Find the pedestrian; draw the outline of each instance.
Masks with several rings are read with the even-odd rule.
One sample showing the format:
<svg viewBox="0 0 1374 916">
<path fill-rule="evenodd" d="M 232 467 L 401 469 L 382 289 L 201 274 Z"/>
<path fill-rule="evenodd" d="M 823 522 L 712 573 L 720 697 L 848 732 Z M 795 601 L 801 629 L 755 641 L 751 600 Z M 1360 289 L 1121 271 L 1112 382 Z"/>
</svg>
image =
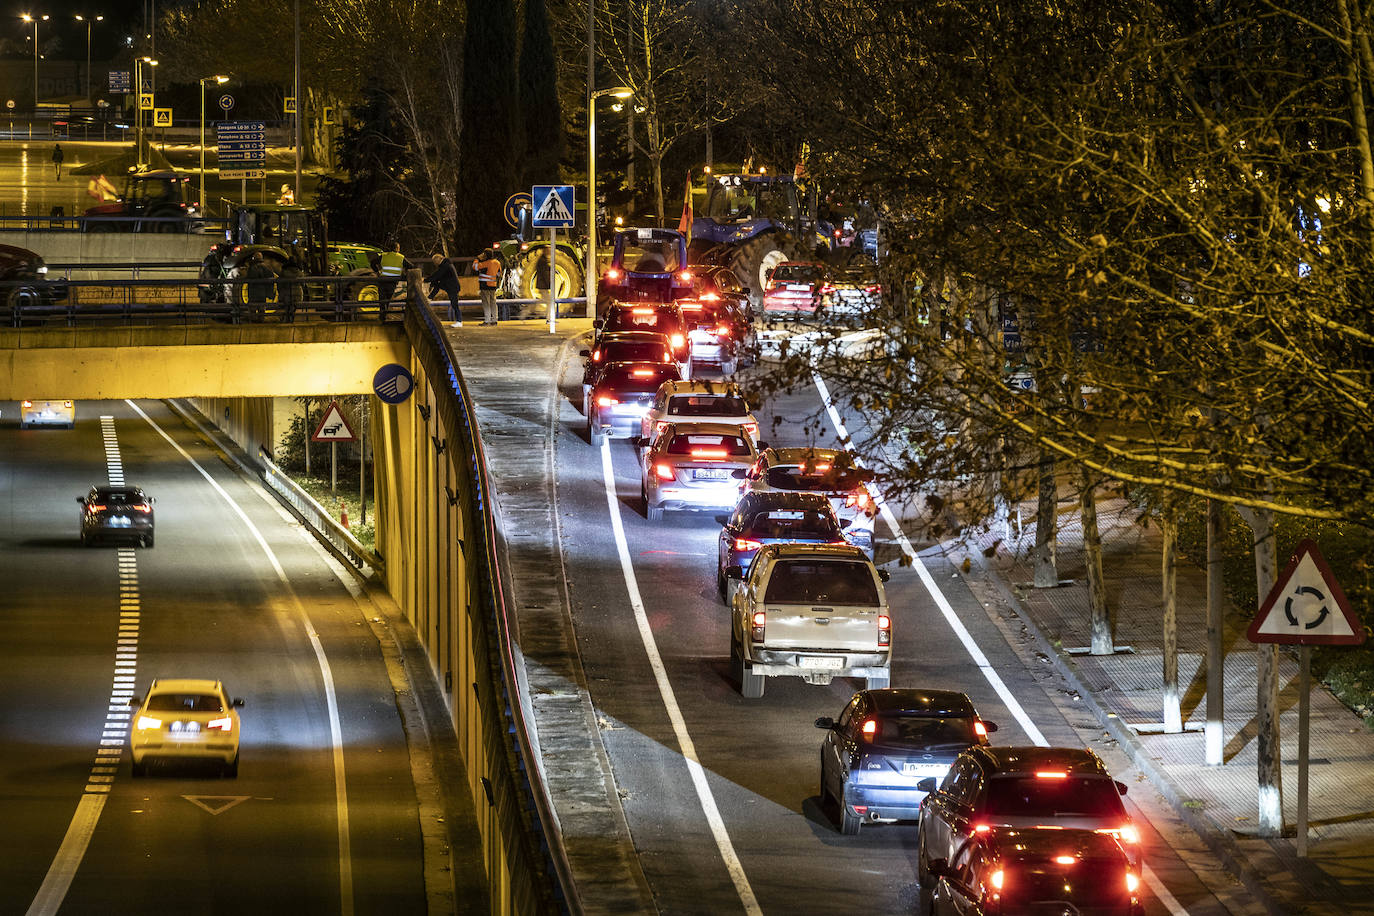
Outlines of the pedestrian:
<svg viewBox="0 0 1374 916">
<path fill-rule="evenodd" d="M 265 307 L 272 295 L 276 274 L 265 262 L 263 254 L 259 251 L 250 256 L 248 269 L 245 274 L 247 287 L 245 297 L 249 304 L 249 320 L 261 322 L 265 317 Z"/>
<path fill-rule="evenodd" d="M 54 165 L 55 173 L 55 179 L 60 181 L 61 175 L 61 171 L 64 158 L 64 154 L 59 143 L 55 143 L 51 158 Z"/>
<path fill-rule="evenodd" d="M 379 319 L 385 322 L 390 301 L 405 271 L 412 266 L 400 252 L 400 242 L 395 242 L 390 250 L 382 254 L 379 261 L 379 273 L 381 280 L 378 286 Z"/>
<path fill-rule="evenodd" d="M 429 282 L 428 296 L 432 300 L 440 287 L 445 291 L 449 305 L 449 319 L 453 328 L 463 327 L 458 302 L 460 296 L 458 275 L 452 260 L 436 252 L 431 256 L 435 268 L 428 278 Z"/>
<path fill-rule="evenodd" d="M 501 264 L 493 248 L 487 248 L 482 251 L 472 264 L 479 280 L 479 289 L 483 311 L 483 326 L 497 326 L 496 294 L 500 276 Z"/>
</svg>

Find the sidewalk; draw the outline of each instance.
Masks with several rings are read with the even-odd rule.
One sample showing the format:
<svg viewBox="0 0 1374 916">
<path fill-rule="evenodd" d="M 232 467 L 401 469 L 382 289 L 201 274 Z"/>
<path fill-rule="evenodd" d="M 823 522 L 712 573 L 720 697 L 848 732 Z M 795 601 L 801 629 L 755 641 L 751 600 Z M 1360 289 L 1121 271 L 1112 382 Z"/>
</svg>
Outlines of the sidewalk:
<svg viewBox="0 0 1374 916">
<path fill-rule="evenodd" d="M 1022 506 L 1023 517 L 1032 520 L 1019 537 L 1000 543 L 990 557 L 971 549 L 975 560 L 1029 628 L 1039 646 L 1081 694 L 1084 703 L 1179 814 L 1268 911 L 1278 914 L 1374 914 L 1374 732 L 1314 680 L 1310 711 L 1309 854 L 1306 860 L 1296 857 L 1298 704 L 1296 654 L 1280 653 L 1285 838 L 1257 838 L 1256 679 L 1256 653 L 1243 634 L 1250 621 L 1231 608 L 1226 617 L 1224 765 L 1211 768 L 1204 763 L 1205 681 L 1205 571 L 1181 559 L 1177 572 L 1179 671 L 1185 733 L 1139 735 L 1131 726 L 1159 727 L 1162 717 L 1161 543 L 1158 528 L 1142 529 L 1124 502 L 1103 500 L 1098 508 L 1109 602 L 1116 616 L 1115 645 L 1132 647 L 1134 652 L 1098 657 L 1066 651 L 1088 645 L 1088 606 L 1080 520 L 1076 504 L 1060 507 L 1057 560 L 1060 579 L 1074 582 L 1054 589 L 1033 589 L 1030 553 L 1034 543 L 1034 503 Z M 994 534 L 970 546 L 993 550 Z"/>
</svg>

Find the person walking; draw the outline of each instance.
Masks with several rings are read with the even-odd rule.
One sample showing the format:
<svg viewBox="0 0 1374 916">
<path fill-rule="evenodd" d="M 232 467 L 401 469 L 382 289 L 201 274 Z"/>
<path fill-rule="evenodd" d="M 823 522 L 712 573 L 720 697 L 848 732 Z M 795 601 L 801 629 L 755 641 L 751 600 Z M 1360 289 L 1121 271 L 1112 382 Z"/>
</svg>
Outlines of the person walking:
<svg viewBox="0 0 1374 916">
<path fill-rule="evenodd" d="M 391 298 L 406 269 L 413 267 L 400 252 L 400 242 L 395 242 L 390 250 L 382 254 L 379 261 L 379 273 L 381 280 L 378 286 L 379 319 L 385 322 Z"/>
<path fill-rule="evenodd" d="M 55 179 L 60 181 L 61 175 L 61 171 L 64 158 L 64 153 L 59 143 L 55 143 L 51 158 L 54 165 L 55 173 Z"/>
<path fill-rule="evenodd" d="M 428 298 L 433 299 L 437 291 L 442 288 L 445 292 L 449 303 L 449 319 L 453 328 L 463 327 L 458 302 L 460 295 L 458 275 L 452 260 L 437 252 L 431 256 L 435 268 L 428 278 L 429 285 Z"/>
<path fill-rule="evenodd" d="M 483 326 L 497 326 L 497 313 L 496 296 L 501 268 L 501 264 L 493 248 L 486 248 L 474 259 L 473 266 L 479 280 L 479 289 L 483 310 Z"/>
<path fill-rule="evenodd" d="M 271 295 L 276 275 L 271 268 L 266 265 L 262 252 L 255 252 L 250 257 L 249 266 L 245 275 L 247 280 L 245 297 L 249 306 L 249 321 L 260 322 L 265 319 L 265 306 Z"/>
</svg>

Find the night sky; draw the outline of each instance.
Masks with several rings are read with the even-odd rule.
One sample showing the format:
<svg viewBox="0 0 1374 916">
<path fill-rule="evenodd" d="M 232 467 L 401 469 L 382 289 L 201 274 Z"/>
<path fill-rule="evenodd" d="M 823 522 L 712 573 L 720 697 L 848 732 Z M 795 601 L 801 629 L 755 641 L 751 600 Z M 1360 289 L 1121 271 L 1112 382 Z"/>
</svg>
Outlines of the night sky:
<svg viewBox="0 0 1374 916">
<path fill-rule="evenodd" d="M 3 45 L 4 56 L 12 58 L 32 55 L 33 24 L 22 21 L 21 14 L 28 13 L 33 16 L 50 15 L 49 21 L 40 23 L 39 30 L 40 49 L 45 57 L 74 60 L 86 57 L 86 25 L 74 19 L 77 14 L 88 16 L 104 15 L 104 21 L 93 23 L 91 30 L 91 53 L 94 60 L 111 59 L 126 47 L 126 39 L 133 37 L 136 47 L 141 38 L 147 4 L 139 0 L 10 0 L 4 6 L 8 8 L 4 26 L 0 29 Z"/>
</svg>

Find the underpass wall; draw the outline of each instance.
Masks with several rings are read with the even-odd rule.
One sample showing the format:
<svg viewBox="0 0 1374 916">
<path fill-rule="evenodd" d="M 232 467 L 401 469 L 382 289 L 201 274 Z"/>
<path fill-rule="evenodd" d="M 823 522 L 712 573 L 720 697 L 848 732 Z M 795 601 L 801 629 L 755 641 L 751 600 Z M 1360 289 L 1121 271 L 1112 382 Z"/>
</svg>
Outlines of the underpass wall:
<svg viewBox="0 0 1374 916">
<path fill-rule="evenodd" d="M 212 245 L 223 239 L 222 233 L 213 234 L 49 231 L 38 230 L 24 231 L 0 231 L 0 243 L 28 249 L 38 253 L 48 264 L 79 263 L 126 263 L 132 265 L 142 263 L 168 261 L 202 261 Z M 77 279 L 104 279 L 102 277 L 83 272 Z M 187 274 L 194 277 L 198 271 L 191 267 Z M 127 269 L 121 275 L 127 279 Z"/>
<path fill-rule="evenodd" d="M 291 407 L 294 403 L 291 398 L 191 398 L 185 399 L 250 455 L 257 455 L 260 448 L 264 448 L 273 459 L 277 458 L 276 447 L 285 428 L 284 423 L 289 423 Z"/>
</svg>

